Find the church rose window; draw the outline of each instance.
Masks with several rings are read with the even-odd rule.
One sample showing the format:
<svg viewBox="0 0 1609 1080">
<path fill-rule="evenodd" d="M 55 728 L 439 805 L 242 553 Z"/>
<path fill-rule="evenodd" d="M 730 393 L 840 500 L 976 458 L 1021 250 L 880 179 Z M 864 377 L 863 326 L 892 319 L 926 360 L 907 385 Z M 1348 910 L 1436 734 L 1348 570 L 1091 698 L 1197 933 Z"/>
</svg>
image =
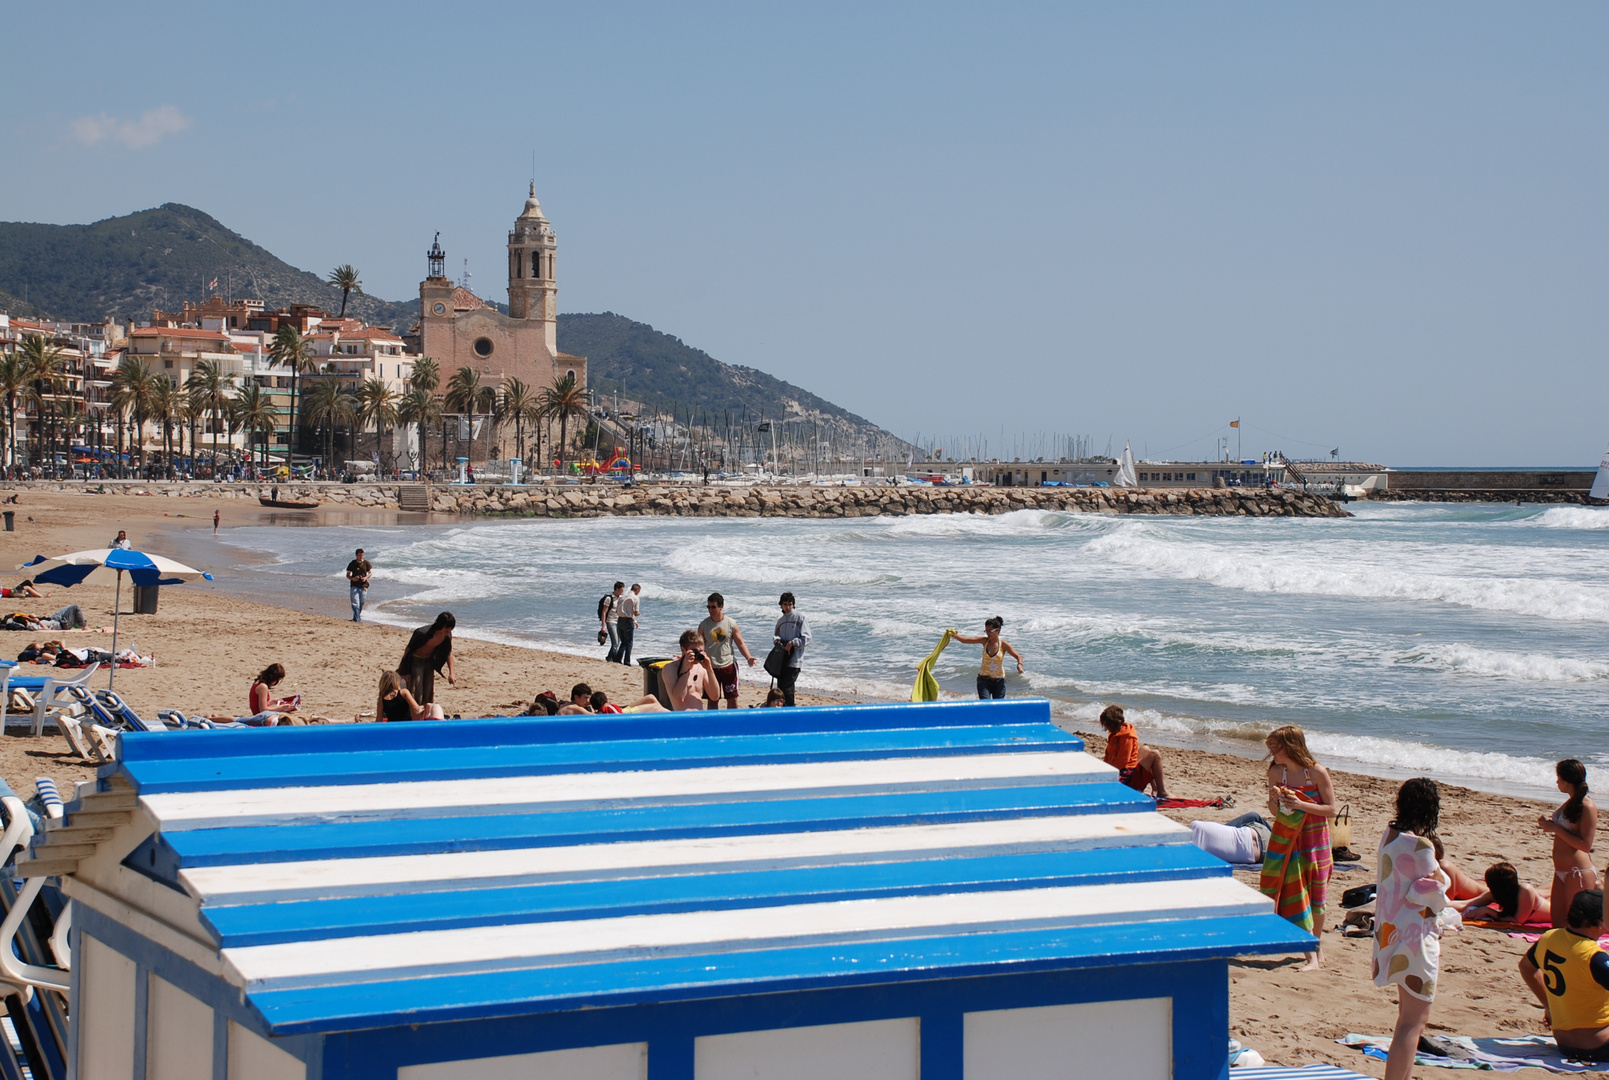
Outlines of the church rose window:
<svg viewBox="0 0 1609 1080">
<path fill-rule="evenodd" d="M 482 357 L 487 357 L 491 355 L 493 351 L 493 343 L 489 338 L 481 337 L 475 341 L 473 347 L 476 354 Z"/>
</svg>

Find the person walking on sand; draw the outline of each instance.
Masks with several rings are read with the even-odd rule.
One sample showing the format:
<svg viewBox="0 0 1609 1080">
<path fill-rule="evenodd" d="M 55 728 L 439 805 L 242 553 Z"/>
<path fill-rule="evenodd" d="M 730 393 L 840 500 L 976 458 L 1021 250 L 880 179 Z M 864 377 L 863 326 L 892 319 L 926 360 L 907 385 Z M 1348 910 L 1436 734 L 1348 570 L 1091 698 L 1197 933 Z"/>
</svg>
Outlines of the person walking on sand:
<svg viewBox="0 0 1609 1080">
<path fill-rule="evenodd" d="M 620 642 L 619 654 L 616 658 L 620 664 L 628 666 L 632 663 L 631 654 L 640 611 L 641 584 L 634 583 L 628 592 L 620 597 L 617 607 L 618 613 L 616 627 Z"/>
<path fill-rule="evenodd" d="M 452 635 L 457 619 L 449 612 L 441 612 L 432 624 L 414 629 L 396 672 L 406 680 L 416 702 L 422 706 L 434 703 L 435 675 L 445 667 L 449 684 L 456 686 L 452 647 Z"/>
<path fill-rule="evenodd" d="M 795 707 L 795 687 L 804 653 L 811 640 L 811 634 L 804 616 L 796 610 L 796 602 L 793 592 L 782 592 L 779 602 L 782 614 L 774 628 L 774 644 L 783 647 L 787 655 L 781 674 L 777 675 L 777 684 L 784 696 L 784 706 Z"/>
<path fill-rule="evenodd" d="M 1338 809 L 1328 771 L 1316 762 L 1307 747 L 1302 728 L 1286 724 L 1270 734 L 1265 744 L 1272 759 L 1268 769 L 1269 811 L 1275 820 L 1265 854 L 1259 885 L 1261 891 L 1275 900 L 1278 914 L 1322 939 L 1327 883 L 1334 865 L 1328 826 Z M 1322 966 L 1322 953 L 1315 950 L 1300 971 L 1316 970 Z"/>
<path fill-rule="evenodd" d="M 218 534 L 221 519 L 221 510 L 215 509 L 213 521 L 213 530 L 215 538 Z"/>
<path fill-rule="evenodd" d="M 602 597 L 599 602 L 600 631 L 600 645 L 606 636 L 611 645 L 605 662 L 619 662 L 621 650 L 618 628 L 619 614 L 619 607 L 625 587 L 623 581 L 615 581 L 611 593 Z"/>
<path fill-rule="evenodd" d="M 1003 619 L 997 615 L 986 620 L 984 637 L 969 637 L 956 633 L 955 640 L 965 644 L 980 644 L 984 645 L 981 663 L 976 685 L 978 698 L 982 700 L 1005 698 L 1005 683 L 1004 656 L 1008 654 L 1015 660 L 1018 675 L 1025 673 L 1023 659 L 1012 646 L 1000 637 L 1003 626 Z"/>
<path fill-rule="evenodd" d="M 1450 881 L 1438 865 L 1433 839 L 1439 826 L 1439 788 L 1432 779 L 1421 777 L 1403 782 L 1396 797 L 1396 813 L 1379 843 L 1375 927 L 1371 976 L 1376 986 L 1397 985 L 1398 1015 L 1384 1071 L 1385 1080 L 1410 1080 L 1419 1040 L 1428 1020 L 1439 977 L 1440 938 L 1445 931 L 1462 929 L 1461 919 L 1446 892 Z"/>
<path fill-rule="evenodd" d="M 365 600 L 366 592 L 369 587 L 372 573 L 372 565 L 366 560 L 364 548 L 357 548 L 353 560 L 349 562 L 345 575 L 349 583 L 349 597 L 352 613 L 352 621 L 360 623 Z"/>
<path fill-rule="evenodd" d="M 1553 836 L 1552 854 L 1555 876 L 1550 895 L 1551 924 L 1555 929 L 1566 926 L 1571 903 L 1576 892 L 1601 887 L 1592 857 L 1598 821 L 1596 805 L 1589 796 L 1586 769 L 1582 762 L 1573 758 L 1559 761 L 1556 766 L 1557 787 L 1570 796 L 1551 816 L 1538 817 L 1538 827 Z"/>
<path fill-rule="evenodd" d="M 748 648 L 735 621 L 724 615 L 724 597 L 718 591 L 709 595 L 707 602 L 708 615 L 697 628 L 705 642 L 714 674 L 729 708 L 738 708 L 738 667 L 734 653 L 734 645 L 752 668 L 758 661 Z"/>
</svg>

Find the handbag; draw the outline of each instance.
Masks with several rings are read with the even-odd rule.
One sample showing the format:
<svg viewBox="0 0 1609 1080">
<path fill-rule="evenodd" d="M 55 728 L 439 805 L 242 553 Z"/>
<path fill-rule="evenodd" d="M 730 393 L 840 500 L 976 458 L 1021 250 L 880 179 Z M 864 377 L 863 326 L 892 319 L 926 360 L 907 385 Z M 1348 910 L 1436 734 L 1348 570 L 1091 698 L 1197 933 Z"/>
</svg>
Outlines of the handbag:
<svg viewBox="0 0 1609 1080">
<path fill-rule="evenodd" d="M 1351 839 L 1350 805 L 1346 804 L 1341 807 L 1330 827 L 1330 837 L 1332 849 L 1349 848 Z"/>
<path fill-rule="evenodd" d="M 772 649 L 768 654 L 763 663 L 764 670 L 774 679 L 780 679 L 783 672 L 787 667 L 789 652 L 781 643 L 774 645 Z"/>
</svg>

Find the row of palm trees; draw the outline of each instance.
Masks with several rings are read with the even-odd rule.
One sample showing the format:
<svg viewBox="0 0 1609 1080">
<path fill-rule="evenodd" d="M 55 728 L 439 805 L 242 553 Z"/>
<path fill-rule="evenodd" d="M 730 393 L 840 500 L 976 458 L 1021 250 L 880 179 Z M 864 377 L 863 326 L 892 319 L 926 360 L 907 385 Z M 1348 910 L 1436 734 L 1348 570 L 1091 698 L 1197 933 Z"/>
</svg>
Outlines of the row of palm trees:
<svg viewBox="0 0 1609 1080">
<path fill-rule="evenodd" d="M 271 364 L 291 371 L 290 446 L 296 447 L 298 419 L 322 434 L 326 461 L 334 461 L 334 440 L 339 427 L 374 432 L 374 455 L 379 458 L 386 434 L 401 424 L 417 427 L 422 468 L 427 460 L 428 432 L 442 423 L 442 457 L 446 468 L 446 419 L 452 414 L 486 418 L 488 453 L 496 430 L 513 424 L 519 455 L 524 458 L 527 428 L 535 429 L 540 456 L 542 426 L 557 421 L 560 431 L 558 446 L 562 462 L 570 420 L 585 421 L 589 411 L 588 393 L 568 373 L 542 389 L 533 389 L 517 378 L 507 378 L 499 388 L 482 385 L 479 373 L 469 366 L 458 369 L 442 387 L 439 365 L 429 357 L 416 361 L 405 391 L 399 393 L 373 375 L 355 384 L 325 376 L 302 395 L 302 376 L 334 371 L 319 365 L 305 336 L 291 325 L 277 332 L 270 354 Z M 121 459 L 127 433 L 130 452 L 144 470 L 147 424 L 157 425 L 169 474 L 184 451 L 186 429 L 192 458 L 198 451 L 196 426 L 207 420 L 213 460 L 219 461 L 218 434 L 246 433 L 248 461 L 259 452 L 265 468 L 278 417 L 271 394 L 252 380 L 240 386 L 219 360 L 201 359 L 181 387 L 139 357 L 126 353 L 112 373 L 107 402 L 115 423 L 117 453 Z M 62 350 L 41 335 L 28 335 L 15 353 L 0 355 L 0 395 L 5 401 L 9 464 L 16 465 L 17 409 L 31 407 L 36 464 L 68 449 L 87 409 L 82 397 L 71 394 Z"/>
</svg>

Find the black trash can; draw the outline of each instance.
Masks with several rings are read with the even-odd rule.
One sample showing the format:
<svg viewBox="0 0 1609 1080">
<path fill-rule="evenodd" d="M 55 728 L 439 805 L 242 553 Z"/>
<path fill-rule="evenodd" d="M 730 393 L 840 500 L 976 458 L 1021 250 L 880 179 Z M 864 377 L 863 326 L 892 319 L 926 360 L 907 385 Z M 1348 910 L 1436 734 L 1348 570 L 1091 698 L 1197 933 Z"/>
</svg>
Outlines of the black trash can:
<svg viewBox="0 0 1609 1080">
<path fill-rule="evenodd" d="M 660 677 L 660 669 L 676 658 L 650 657 L 637 658 L 637 661 L 643 670 L 642 694 L 646 695 L 653 694 L 666 709 L 671 708 L 671 704 Z"/>
<path fill-rule="evenodd" d="M 158 609 L 159 593 L 160 585 L 134 586 L 133 613 L 138 614 L 156 614 Z"/>
<path fill-rule="evenodd" d="M 9 532 L 14 532 L 14 525 L 15 511 L 7 510 L 3 511 L 4 525 L 4 531 Z"/>
</svg>

